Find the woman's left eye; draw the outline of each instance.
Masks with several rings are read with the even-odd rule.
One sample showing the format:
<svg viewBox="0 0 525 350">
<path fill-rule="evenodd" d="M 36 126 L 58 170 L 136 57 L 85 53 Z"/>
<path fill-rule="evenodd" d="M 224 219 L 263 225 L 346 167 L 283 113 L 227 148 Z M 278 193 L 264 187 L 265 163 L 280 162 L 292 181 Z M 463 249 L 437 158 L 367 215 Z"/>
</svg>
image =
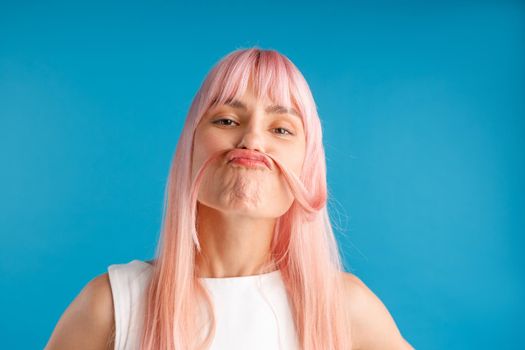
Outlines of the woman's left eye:
<svg viewBox="0 0 525 350">
<path fill-rule="evenodd" d="M 280 133 L 278 134 L 287 135 L 293 135 L 293 133 L 287 129 L 280 127 L 279 128 L 275 128 L 275 130 L 281 130 L 285 132 L 286 133 Z"/>
</svg>

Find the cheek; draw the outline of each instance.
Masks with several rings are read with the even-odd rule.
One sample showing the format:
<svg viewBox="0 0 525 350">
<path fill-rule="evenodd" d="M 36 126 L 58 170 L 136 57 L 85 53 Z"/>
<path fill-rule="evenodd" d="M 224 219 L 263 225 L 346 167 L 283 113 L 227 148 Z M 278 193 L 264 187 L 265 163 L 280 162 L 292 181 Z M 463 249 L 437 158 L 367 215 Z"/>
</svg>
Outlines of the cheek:
<svg viewBox="0 0 525 350">
<path fill-rule="evenodd" d="M 219 132 L 218 132 L 216 128 L 210 127 L 203 127 L 196 135 L 196 139 L 203 147 L 205 149 L 215 150 L 221 147 L 225 140 L 224 141 L 225 136 Z"/>
<path fill-rule="evenodd" d="M 202 132 L 197 131 L 195 134 L 193 151 L 192 166 L 194 172 L 214 153 L 219 150 L 224 149 L 224 150 L 228 147 L 224 143 L 224 141 L 221 142 L 220 138 L 219 138 L 211 133 Z"/>
<path fill-rule="evenodd" d="M 305 157 L 305 145 L 302 143 L 283 143 L 269 150 L 269 153 L 272 155 L 291 171 L 293 171 L 296 175 L 300 175 Z"/>
<path fill-rule="evenodd" d="M 206 143 L 206 138 L 202 136 L 202 134 L 196 131 L 194 140 L 192 158 L 192 173 L 194 174 L 206 159 L 206 155 L 208 152 L 208 146 Z"/>
<path fill-rule="evenodd" d="M 292 157 L 291 161 L 293 168 L 293 169 L 298 176 L 300 175 L 305 158 L 305 144 L 300 144 L 295 151 L 290 154 L 291 158 Z"/>
</svg>

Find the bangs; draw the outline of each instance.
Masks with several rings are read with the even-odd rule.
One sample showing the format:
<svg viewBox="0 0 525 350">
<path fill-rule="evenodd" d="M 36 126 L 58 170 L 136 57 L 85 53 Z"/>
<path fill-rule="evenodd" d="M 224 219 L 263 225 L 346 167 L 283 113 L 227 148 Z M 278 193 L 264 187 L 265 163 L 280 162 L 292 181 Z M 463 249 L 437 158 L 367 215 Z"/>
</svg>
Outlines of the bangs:
<svg viewBox="0 0 525 350">
<path fill-rule="evenodd" d="M 209 88 L 205 103 L 205 110 L 224 104 L 234 99 L 240 99 L 250 85 L 257 99 L 268 97 L 274 103 L 295 109 L 299 114 L 304 124 L 304 107 L 300 101 L 293 64 L 277 52 L 270 50 L 251 50 L 243 51 L 239 50 L 233 52 L 221 61 L 213 70 L 210 75 Z"/>
</svg>

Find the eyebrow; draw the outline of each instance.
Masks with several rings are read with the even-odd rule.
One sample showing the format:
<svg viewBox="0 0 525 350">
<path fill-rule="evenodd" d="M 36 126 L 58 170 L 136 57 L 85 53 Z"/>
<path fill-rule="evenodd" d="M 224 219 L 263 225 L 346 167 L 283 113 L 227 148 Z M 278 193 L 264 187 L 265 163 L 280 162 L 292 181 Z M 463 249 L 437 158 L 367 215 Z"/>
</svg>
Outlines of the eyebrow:
<svg viewBox="0 0 525 350">
<path fill-rule="evenodd" d="M 293 115 L 300 118 L 299 113 L 293 108 L 289 108 L 279 105 L 272 105 L 267 107 L 265 110 L 267 113 L 284 114 L 288 114 Z M 234 99 L 225 102 L 224 104 L 229 106 L 233 108 L 237 108 L 245 110 L 247 110 L 247 108 L 245 104 L 238 100 Z"/>
</svg>

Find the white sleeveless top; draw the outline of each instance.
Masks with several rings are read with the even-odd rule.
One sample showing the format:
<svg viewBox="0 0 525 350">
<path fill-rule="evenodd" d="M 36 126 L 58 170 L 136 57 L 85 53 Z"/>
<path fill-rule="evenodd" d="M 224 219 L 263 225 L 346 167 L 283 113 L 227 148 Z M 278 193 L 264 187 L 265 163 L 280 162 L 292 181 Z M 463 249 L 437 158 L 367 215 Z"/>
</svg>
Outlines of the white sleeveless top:
<svg viewBox="0 0 525 350">
<path fill-rule="evenodd" d="M 211 294 L 216 321 L 216 333 L 209 350 L 295 350 L 299 349 L 299 343 L 280 270 L 268 273 L 248 276 L 217 278 L 198 278 Z M 151 276 L 153 266 L 148 263 L 135 259 L 126 264 L 114 264 L 107 267 L 112 291 L 115 317 L 115 350 L 132 350 L 139 349 L 140 343 L 140 331 L 142 327 L 142 320 L 141 316 L 145 311 L 145 304 L 146 288 Z"/>
</svg>

